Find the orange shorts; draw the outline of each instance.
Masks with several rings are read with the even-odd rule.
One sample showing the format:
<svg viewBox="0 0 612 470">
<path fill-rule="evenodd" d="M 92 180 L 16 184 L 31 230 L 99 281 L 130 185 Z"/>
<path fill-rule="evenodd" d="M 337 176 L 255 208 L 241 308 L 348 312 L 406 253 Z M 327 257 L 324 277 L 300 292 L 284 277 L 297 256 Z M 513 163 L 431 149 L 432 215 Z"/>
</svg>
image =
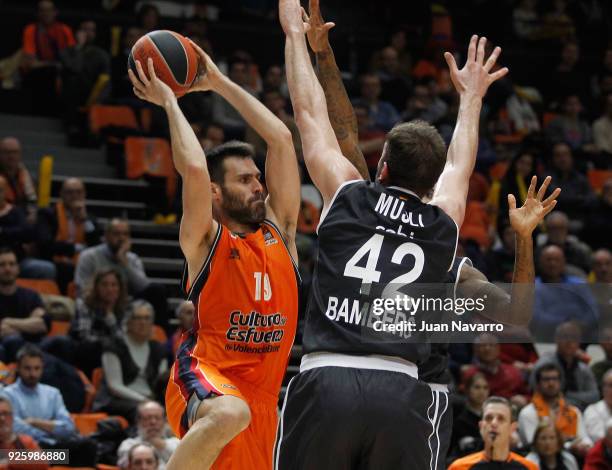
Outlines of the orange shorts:
<svg viewBox="0 0 612 470">
<path fill-rule="evenodd" d="M 226 377 L 215 367 L 190 357 L 191 363 L 186 367 L 180 367 L 176 361 L 172 368 L 166 394 L 166 408 L 169 424 L 176 435 L 182 438 L 189 429 L 187 403 L 194 392 L 200 400 L 216 396 L 227 395 L 235 396 L 247 402 L 251 412 L 251 421 L 249 426 L 229 443 L 225 447 L 211 468 L 215 470 L 268 470 L 272 468 L 273 452 L 276 436 L 278 418 L 276 397 L 269 394 L 263 394 L 239 379 Z"/>
</svg>

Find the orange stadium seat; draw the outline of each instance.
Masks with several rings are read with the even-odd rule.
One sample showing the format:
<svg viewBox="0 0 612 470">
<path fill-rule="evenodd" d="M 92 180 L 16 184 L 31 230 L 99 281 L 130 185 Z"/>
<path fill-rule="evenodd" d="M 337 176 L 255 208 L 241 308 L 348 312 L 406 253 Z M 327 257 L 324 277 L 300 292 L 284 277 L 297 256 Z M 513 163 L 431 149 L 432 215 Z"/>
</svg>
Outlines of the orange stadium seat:
<svg viewBox="0 0 612 470">
<path fill-rule="evenodd" d="M 52 320 L 50 329 L 47 335 L 49 337 L 65 335 L 67 334 L 70 328 L 70 321 Z"/>
<path fill-rule="evenodd" d="M 99 412 L 97 413 L 72 413 L 71 416 L 74 422 L 77 429 L 81 435 L 85 436 L 97 431 L 97 422 L 108 417 L 108 414 L 103 412 Z"/>
<path fill-rule="evenodd" d="M 612 179 L 612 170 L 599 170 L 591 169 L 593 170 L 588 170 L 587 175 L 590 184 L 594 191 L 600 193 L 604 184 L 608 179 Z"/>
<path fill-rule="evenodd" d="M 113 126 L 116 127 L 122 127 L 130 129 L 138 130 L 139 126 L 134 113 L 130 107 L 123 106 L 95 105 L 90 108 L 89 117 L 90 130 L 95 134 L 99 134 L 102 128 Z"/>
<path fill-rule="evenodd" d="M 102 464 L 98 464 L 97 466 L 97 470 L 120 470 L 120 467 L 110 465 Z"/>
<path fill-rule="evenodd" d="M 163 328 L 158 325 L 153 325 L 152 339 L 163 344 L 164 344 L 168 341 L 167 335 Z"/>
<path fill-rule="evenodd" d="M 126 176 L 129 178 L 139 178 L 145 174 L 153 176 L 166 178 L 166 192 L 169 200 L 173 200 L 176 189 L 176 181 L 177 179 L 172 160 L 172 156 L 170 144 L 167 140 L 158 138 L 128 137 L 125 141 L 126 167 Z"/>
<path fill-rule="evenodd" d="M 29 279 L 19 278 L 16 282 L 18 286 L 31 289 L 36 291 L 40 294 L 61 295 L 60 291 L 55 281 L 49 280 L 33 279 Z"/>
</svg>

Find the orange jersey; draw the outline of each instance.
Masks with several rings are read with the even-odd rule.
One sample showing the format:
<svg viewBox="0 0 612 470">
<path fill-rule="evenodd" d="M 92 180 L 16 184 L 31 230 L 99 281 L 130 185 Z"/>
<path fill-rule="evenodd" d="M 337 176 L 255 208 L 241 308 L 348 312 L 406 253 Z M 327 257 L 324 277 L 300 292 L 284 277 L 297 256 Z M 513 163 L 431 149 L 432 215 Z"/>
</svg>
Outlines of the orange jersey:
<svg viewBox="0 0 612 470">
<path fill-rule="evenodd" d="M 167 400 L 171 424 L 177 434 L 184 435 L 187 425 L 184 409 L 191 395 L 195 392 L 201 400 L 208 396 L 229 394 L 243 397 L 250 404 L 264 404 L 275 407 L 294 339 L 298 313 L 298 278 L 297 269 L 278 229 L 270 221 L 265 221 L 257 231 L 242 237 L 234 234 L 226 227 L 220 225 L 209 255 L 196 279 L 185 284 L 189 289 L 188 297 L 196 308 L 192 330 L 183 334 L 171 374 Z"/>
</svg>

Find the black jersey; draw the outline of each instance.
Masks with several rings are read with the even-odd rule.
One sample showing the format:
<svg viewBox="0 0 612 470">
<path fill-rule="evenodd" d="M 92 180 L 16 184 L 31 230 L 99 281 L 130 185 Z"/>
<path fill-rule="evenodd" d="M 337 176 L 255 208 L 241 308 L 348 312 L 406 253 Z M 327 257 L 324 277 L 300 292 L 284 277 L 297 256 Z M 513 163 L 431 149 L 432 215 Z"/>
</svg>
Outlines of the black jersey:
<svg viewBox="0 0 612 470">
<path fill-rule="evenodd" d="M 450 384 L 452 378 L 451 373 L 448 367 L 449 357 L 448 358 L 449 343 L 436 342 L 431 343 L 431 350 L 429 358 L 423 363 L 418 364 L 419 379 L 425 382 L 446 385 Z M 448 272 L 446 282 L 448 284 L 453 285 L 453 296 L 456 296 L 456 292 L 459 281 L 461 270 L 464 266 L 472 266 L 471 260 L 466 257 L 456 257 L 454 261 L 452 269 Z"/>
<path fill-rule="evenodd" d="M 352 181 L 340 187 L 322 218 L 318 229 L 319 249 L 306 312 L 303 346 L 306 353 L 320 351 L 354 354 L 377 354 L 397 356 L 416 363 L 425 360 L 429 354 L 429 343 L 406 339 L 413 333 L 401 334 L 377 331 L 381 324 L 380 312 L 373 314 L 373 308 L 381 299 L 390 298 L 399 292 L 416 298 L 420 293 L 411 290 L 427 284 L 442 284 L 453 265 L 458 237 L 458 226 L 440 207 L 423 203 L 416 194 L 398 187 L 386 187 L 374 182 Z M 391 313 L 385 311 L 385 323 L 411 320 L 410 315 L 398 309 Z M 394 321 L 388 315 L 396 315 Z"/>
</svg>

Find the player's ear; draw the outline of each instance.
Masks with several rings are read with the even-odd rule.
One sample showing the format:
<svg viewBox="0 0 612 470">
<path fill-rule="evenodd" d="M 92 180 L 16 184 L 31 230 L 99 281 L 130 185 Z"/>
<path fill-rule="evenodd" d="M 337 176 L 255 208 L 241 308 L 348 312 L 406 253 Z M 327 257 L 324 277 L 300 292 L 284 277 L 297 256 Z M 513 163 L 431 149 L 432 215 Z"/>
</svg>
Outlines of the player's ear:
<svg viewBox="0 0 612 470">
<path fill-rule="evenodd" d="M 219 185 L 217 183 L 211 182 L 211 191 L 213 200 L 219 200 L 219 199 L 221 196 L 221 189 Z"/>
<path fill-rule="evenodd" d="M 389 170 L 387 162 L 382 162 L 382 167 L 378 176 L 378 182 L 384 185 L 388 184 L 390 180 L 389 174 Z"/>
</svg>

